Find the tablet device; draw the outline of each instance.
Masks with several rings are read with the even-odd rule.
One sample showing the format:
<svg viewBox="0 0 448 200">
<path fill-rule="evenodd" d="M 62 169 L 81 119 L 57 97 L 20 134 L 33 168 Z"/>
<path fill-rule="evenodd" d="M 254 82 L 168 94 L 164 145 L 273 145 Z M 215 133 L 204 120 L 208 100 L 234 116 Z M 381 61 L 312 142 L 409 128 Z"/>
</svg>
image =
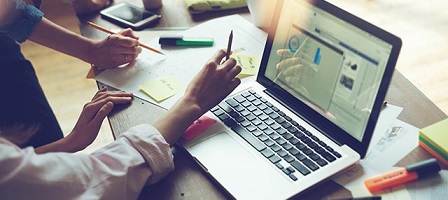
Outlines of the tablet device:
<svg viewBox="0 0 448 200">
<path fill-rule="evenodd" d="M 161 18 L 161 15 L 148 11 L 142 8 L 137 7 L 126 3 L 119 3 L 103 10 L 100 13 L 103 18 L 110 20 L 120 25 L 125 27 L 129 27 L 135 30 L 140 30 L 157 21 Z"/>
</svg>

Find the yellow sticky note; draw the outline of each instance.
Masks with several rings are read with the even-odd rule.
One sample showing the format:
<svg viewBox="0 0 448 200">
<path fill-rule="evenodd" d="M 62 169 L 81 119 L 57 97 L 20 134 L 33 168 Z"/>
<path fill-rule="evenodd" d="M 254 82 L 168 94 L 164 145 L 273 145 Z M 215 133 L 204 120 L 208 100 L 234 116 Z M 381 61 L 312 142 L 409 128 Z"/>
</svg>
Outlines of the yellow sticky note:
<svg viewBox="0 0 448 200">
<path fill-rule="evenodd" d="M 180 92 L 183 88 L 183 86 L 177 81 L 174 78 L 170 77 L 162 77 L 160 78 L 159 78 L 143 84 L 139 86 L 140 89 L 152 98 L 159 103 Z"/>
<path fill-rule="evenodd" d="M 247 55 L 237 54 L 231 55 L 231 57 L 235 59 L 238 62 L 236 63 L 242 67 L 242 70 L 241 73 L 237 76 L 241 78 L 247 76 L 256 75 L 259 69 L 260 61 L 260 60 L 257 56 Z"/>
</svg>

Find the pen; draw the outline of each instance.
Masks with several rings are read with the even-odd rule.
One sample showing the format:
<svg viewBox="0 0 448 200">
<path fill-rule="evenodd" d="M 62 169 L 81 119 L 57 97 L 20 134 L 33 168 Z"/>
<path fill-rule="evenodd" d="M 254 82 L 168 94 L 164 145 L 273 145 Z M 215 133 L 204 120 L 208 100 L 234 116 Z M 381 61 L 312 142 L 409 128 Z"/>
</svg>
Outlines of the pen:
<svg viewBox="0 0 448 200">
<path fill-rule="evenodd" d="M 96 24 L 89 21 L 88 20 L 87 24 L 92 27 L 107 33 L 111 34 L 115 34 L 114 32 L 107 29 Z M 155 49 L 143 44 L 139 43 L 139 47 L 140 46 L 154 52 L 164 55 L 163 53 L 158 50 Z"/>
<path fill-rule="evenodd" d="M 346 198 L 334 199 L 337 200 L 380 200 L 383 198 L 380 196 L 372 196 L 368 197 L 362 197 Z"/>
<path fill-rule="evenodd" d="M 396 185 L 405 183 L 420 178 L 437 173 L 441 170 L 441 169 L 436 159 L 432 158 L 427 160 L 413 164 L 401 169 L 395 171 L 389 172 L 385 174 L 370 178 L 364 181 L 366 187 L 371 193 L 375 193 L 382 190 Z"/>
<path fill-rule="evenodd" d="M 381 107 L 381 110 L 385 109 L 387 106 L 387 101 L 384 101 Z"/>
<path fill-rule="evenodd" d="M 226 60 L 228 60 L 230 56 L 231 49 L 233 37 L 233 30 L 231 30 L 228 41 L 228 43 L 226 55 Z"/>
</svg>

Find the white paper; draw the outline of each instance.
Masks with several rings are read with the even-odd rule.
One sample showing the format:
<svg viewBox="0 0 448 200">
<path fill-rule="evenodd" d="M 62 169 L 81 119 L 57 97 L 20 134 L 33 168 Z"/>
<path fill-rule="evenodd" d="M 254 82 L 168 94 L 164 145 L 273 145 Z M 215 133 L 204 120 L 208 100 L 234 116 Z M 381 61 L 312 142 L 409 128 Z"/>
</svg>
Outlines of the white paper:
<svg viewBox="0 0 448 200">
<path fill-rule="evenodd" d="M 188 37 L 210 37 L 214 38 L 214 46 L 210 47 L 174 47 L 161 49 L 165 55 L 158 54 L 144 50 L 133 66 L 115 69 L 107 70 L 97 76 L 96 80 L 121 90 L 133 93 L 139 97 L 168 109 L 183 95 L 184 91 L 158 104 L 152 99 L 141 91 L 138 86 L 159 77 L 166 76 L 172 77 L 186 87 L 192 79 L 210 58 L 220 49 L 226 49 L 230 32 L 233 29 L 233 38 L 232 49 L 244 49 L 242 53 L 257 56 L 261 58 L 266 40 L 267 34 L 239 15 L 232 15 L 211 20 L 180 33 L 178 34 Z M 148 45 L 152 47 L 160 49 L 158 38 L 151 41 Z M 243 78 L 243 82 L 256 79 L 253 76 Z"/>
<path fill-rule="evenodd" d="M 400 107 L 394 105 L 388 104 L 380 113 L 374 132 L 371 139 L 367 153 L 368 155 L 372 149 L 379 140 L 387 130 L 393 123 L 397 118 L 403 109 L 404 108 Z"/>
<path fill-rule="evenodd" d="M 372 148 L 372 149 L 361 162 L 364 165 L 370 168 L 379 172 L 385 172 L 387 171 L 404 157 L 412 151 L 418 146 L 418 139 L 419 129 L 411 125 L 401 121 L 397 119 L 387 130 L 378 141 Z"/>
<path fill-rule="evenodd" d="M 410 194 L 411 198 L 415 200 L 428 199 L 448 199 L 448 170 L 442 170 L 438 174 L 424 178 L 419 179 L 406 184 L 406 187 Z"/>
<path fill-rule="evenodd" d="M 337 176 L 333 178 L 334 181 L 351 191 L 353 197 L 355 198 L 372 196 L 372 195 L 365 186 L 364 184 L 364 180 L 371 177 L 379 175 L 377 174 L 379 173 L 375 171 L 366 166 L 359 164 Z"/>
</svg>

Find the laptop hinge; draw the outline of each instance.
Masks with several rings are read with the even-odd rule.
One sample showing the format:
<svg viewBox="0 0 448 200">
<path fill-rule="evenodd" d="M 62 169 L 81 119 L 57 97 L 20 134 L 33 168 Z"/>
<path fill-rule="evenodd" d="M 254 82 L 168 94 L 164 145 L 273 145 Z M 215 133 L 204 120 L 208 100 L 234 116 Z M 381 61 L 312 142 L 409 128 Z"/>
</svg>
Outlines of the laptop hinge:
<svg viewBox="0 0 448 200">
<path fill-rule="evenodd" d="M 307 122 L 308 124 L 312 126 L 317 130 L 326 136 L 338 145 L 340 146 L 344 145 L 335 138 L 329 134 L 324 130 L 320 129 L 322 128 L 317 127 L 312 123 L 300 114 L 292 107 L 288 105 L 285 104 L 286 100 L 279 95 L 276 94 L 276 93 L 269 89 L 265 89 L 264 92 L 271 97 L 281 104 L 289 110 L 298 116 L 303 120 Z M 329 131 L 328 129 L 327 131 Z"/>
</svg>

